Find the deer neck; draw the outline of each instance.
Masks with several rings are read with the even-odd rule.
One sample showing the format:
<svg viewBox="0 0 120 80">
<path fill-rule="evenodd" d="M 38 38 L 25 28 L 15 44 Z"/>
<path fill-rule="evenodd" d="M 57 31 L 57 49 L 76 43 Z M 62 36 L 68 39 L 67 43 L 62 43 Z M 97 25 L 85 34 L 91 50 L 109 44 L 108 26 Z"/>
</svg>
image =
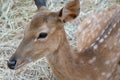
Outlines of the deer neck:
<svg viewBox="0 0 120 80">
<path fill-rule="evenodd" d="M 62 39 L 58 48 L 54 53 L 47 55 L 47 59 L 49 63 L 51 68 L 52 68 L 53 73 L 54 73 L 59 76 L 57 76 L 60 80 L 61 78 L 62 77 L 63 78 L 65 76 L 61 76 L 64 74 L 62 73 L 68 74 L 65 72 L 69 72 L 70 70 L 68 69 L 71 69 L 71 66 L 69 66 L 73 64 L 73 53 L 74 53 L 70 46 L 68 41 L 66 37 L 64 36 Z"/>
<path fill-rule="evenodd" d="M 65 38 L 64 37 L 60 43 L 59 47 L 58 48 L 55 52 L 48 55 L 47 56 L 48 61 L 51 63 L 63 64 L 66 60 L 67 61 L 72 58 L 73 50 L 71 50 L 71 48 L 67 39 Z M 63 61 L 64 61 L 64 62 L 63 63 Z"/>
<path fill-rule="evenodd" d="M 109 50 L 111 42 L 117 42 L 118 42 L 118 38 L 117 40 L 115 38 L 116 33 L 110 36 L 112 37 L 105 40 L 104 43 L 100 44 L 97 49 L 90 48 L 84 52 L 82 53 L 78 52 L 74 52 L 71 48 L 67 39 L 65 37 L 60 44 L 58 49 L 53 53 L 48 55 L 47 58 L 48 61 L 53 72 L 57 78 L 59 80 L 80 80 L 79 78 L 81 78 L 81 80 L 92 80 L 96 80 L 100 78 L 102 80 L 106 80 L 111 77 L 112 73 L 114 72 L 116 68 L 117 62 L 118 57 L 114 55 L 116 55 L 116 53 L 119 53 L 119 48 L 118 49 L 114 49 L 116 50 L 115 54 Z M 112 38 L 115 39 L 115 41 L 112 41 L 111 38 Z M 116 30 L 118 30 L 119 27 L 115 29 Z M 90 76 L 86 77 L 86 74 Z M 119 47 L 119 45 L 118 43 L 117 47 Z M 75 77 L 71 77 L 71 75 L 73 76 Z M 116 62 L 112 62 L 115 61 L 116 59 Z M 114 32 L 116 31 L 112 31 Z M 114 45 L 113 47 L 115 47 Z M 66 78 L 67 75 L 67 79 Z M 91 73 L 92 72 L 94 73 Z"/>
</svg>

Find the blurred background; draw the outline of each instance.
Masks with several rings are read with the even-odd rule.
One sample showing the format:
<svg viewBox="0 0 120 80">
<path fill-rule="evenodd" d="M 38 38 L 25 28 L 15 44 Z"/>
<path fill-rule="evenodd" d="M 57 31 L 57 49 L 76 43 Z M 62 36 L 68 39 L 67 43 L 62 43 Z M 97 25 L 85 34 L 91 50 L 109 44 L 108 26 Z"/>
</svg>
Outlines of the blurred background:
<svg viewBox="0 0 120 80">
<path fill-rule="evenodd" d="M 27 24 L 31 19 L 33 15 L 37 12 L 37 9 L 35 5 L 33 0 L 0 0 L 0 80 L 55 80 L 53 75 L 47 62 L 45 58 L 43 58 L 35 62 L 29 64 L 18 70 L 14 71 L 8 69 L 7 65 L 7 61 L 14 52 L 17 47 L 22 39 L 23 37 L 24 29 Z M 114 5 L 120 5 L 120 0 L 80 0 L 81 8 L 80 14 L 78 18 L 72 22 L 70 23 L 66 23 L 65 26 L 66 33 L 72 47 L 76 48 L 76 38 L 75 36 L 77 27 L 80 23 L 87 15 L 99 12 L 105 8 Z M 59 11 L 64 5 L 70 1 L 71 0 L 47 0 L 47 5 L 50 10 L 55 11 Z M 120 68 L 118 65 L 118 75 L 116 75 L 116 80 L 120 80 Z"/>
</svg>

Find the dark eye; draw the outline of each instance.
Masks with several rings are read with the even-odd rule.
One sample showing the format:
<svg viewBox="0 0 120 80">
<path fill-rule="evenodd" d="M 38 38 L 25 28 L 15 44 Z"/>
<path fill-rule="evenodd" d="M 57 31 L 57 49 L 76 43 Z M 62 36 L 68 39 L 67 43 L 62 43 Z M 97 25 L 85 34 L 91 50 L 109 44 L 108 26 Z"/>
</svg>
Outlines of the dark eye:
<svg viewBox="0 0 120 80">
<path fill-rule="evenodd" d="M 46 33 L 40 33 L 38 37 L 38 39 L 42 38 L 46 38 L 48 34 Z"/>
</svg>

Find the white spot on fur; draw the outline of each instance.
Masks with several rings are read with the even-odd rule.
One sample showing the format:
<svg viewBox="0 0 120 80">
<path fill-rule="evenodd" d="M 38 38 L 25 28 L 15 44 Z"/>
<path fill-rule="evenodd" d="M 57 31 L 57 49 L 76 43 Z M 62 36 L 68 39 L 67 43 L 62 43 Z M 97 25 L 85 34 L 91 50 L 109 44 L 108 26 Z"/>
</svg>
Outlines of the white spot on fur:
<svg viewBox="0 0 120 80">
<path fill-rule="evenodd" d="M 110 32 L 113 30 L 111 27 Z"/>
<path fill-rule="evenodd" d="M 102 72 L 101 75 L 104 76 L 107 74 L 104 72 Z"/>
<path fill-rule="evenodd" d="M 104 23 L 107 23 L 108 20 L 105 20 Z"/>
<path fill-rule="evenodd" d="M 93 48 L 96 49 L 98 48 L 98 45 L 94 45 Z"/>
<path fill-rule="evenodd" d="M 112 18 L 112 16 L 114 15 L 110 14 L 110 18 Z"/>
<path fill-rule="evenodd" d="M 117 44 L 117 42 L 115 42 L 114 45 L 115 47 Z"/>
<path fill-rule="evenodd" d="M 88 20 L 86 21 L 88 25 L 89 24 L 91 23 L 91 20 Z"/>
<path fill-rule="evenodd" d="M 104 35 L 104 38 L 107 38 L 108 36 L 109 35 Z"/>
<path fill-rule="evenodd" d="M 100 14 L 102 17 L 103 13 L 104 12 L 99 12 L 99 16 Z"/>
<path fill-rule="evenodd" d="M 94 15 L 92 15 L 92 18 L 96 19 L 98 18 Z"/>
<path fill-rule="evenodd" d="M 96 57 L 94 57 L 87 62 L 90 64 L 91 64 L 96 61 Z"/>
<path fill-rule="evenodd" d="M 120 21 L 119 19 L 117 22 L 118 24 Z"/>
<path fill-rule="evenodd" d="M 101 43 L 105 40 L 103 38 L 98 41 Z"/>
<path fill-rule="evenodd" d="M 111 49 L 114 47 L 110 46 L 109 50 L 113 50 Z"/>
<path fill-rule="evenodd" d="M 104 64 L 109 65 L 110 63 L 110 61 L 108 60 L 104 62 L 106 63 Z"/>
<path fill-rule="evenodd" d="M 109 35 L 111 33 L 112 29 L 112 27 L 108 33 Z"/>
<path fill-rule="evenodd" d="M 55 31 L 55 27 L 51 29 L 50 32 L 51 33 L 53 33 Z"/>
<path fill-rule="evenodd" d="M 33 41 L 36 42 L 38 40 L 36 39 Z"/>
<path fill-rule="evenodd" d="M 97 71 L 98 69 L 99 68 L 95 67 L 94 70 Z"/>
<path fill-rule="evenodd" d="M 105 75 L 107 76 L 105 77 L 110 78 L 112 74 L 110 73 L 109 73 Z"/>
<path fill-rule="evenodd" d="M 92 47 L 96 44 L 94 43 L 90 46 Z"/>
<path fill-rule="evenodd" d="M 106 46 L 108 45 L 104 45 L 104 48 L 108 47 Z"/>
<path fill-rule="evenodd" d="M 115 28 L 117 24 L 115 24 L 114 23 L 113 28 Z"/>
<path fill-rule="evenodd" d="M 78 30 L 80 33 L 83 29 L 79 24 L 78 29 Z"/>
<path fill-rule="evenodd" d="M 101 38 L 100 37 L 96 39 L 98 40 L 97 41 Z"/>
<path fill-rule="evenodd" d="M 106 31 L 102 31 L 102 33 L 100 34 L 102 34 Z"/>
</svg>

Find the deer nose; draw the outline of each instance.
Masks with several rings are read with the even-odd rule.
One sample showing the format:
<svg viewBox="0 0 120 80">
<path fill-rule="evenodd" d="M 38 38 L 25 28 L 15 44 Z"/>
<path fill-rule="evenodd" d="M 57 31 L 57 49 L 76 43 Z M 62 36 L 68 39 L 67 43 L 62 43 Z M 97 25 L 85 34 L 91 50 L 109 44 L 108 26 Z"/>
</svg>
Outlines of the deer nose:
<svg viewBox="0 0 120 80">
<path fill-rule="evenodd" d="M 7 64 L 10 69 L 15 69 L 16 64 L 16 60 L 9 60 Z"/>
</svg>

